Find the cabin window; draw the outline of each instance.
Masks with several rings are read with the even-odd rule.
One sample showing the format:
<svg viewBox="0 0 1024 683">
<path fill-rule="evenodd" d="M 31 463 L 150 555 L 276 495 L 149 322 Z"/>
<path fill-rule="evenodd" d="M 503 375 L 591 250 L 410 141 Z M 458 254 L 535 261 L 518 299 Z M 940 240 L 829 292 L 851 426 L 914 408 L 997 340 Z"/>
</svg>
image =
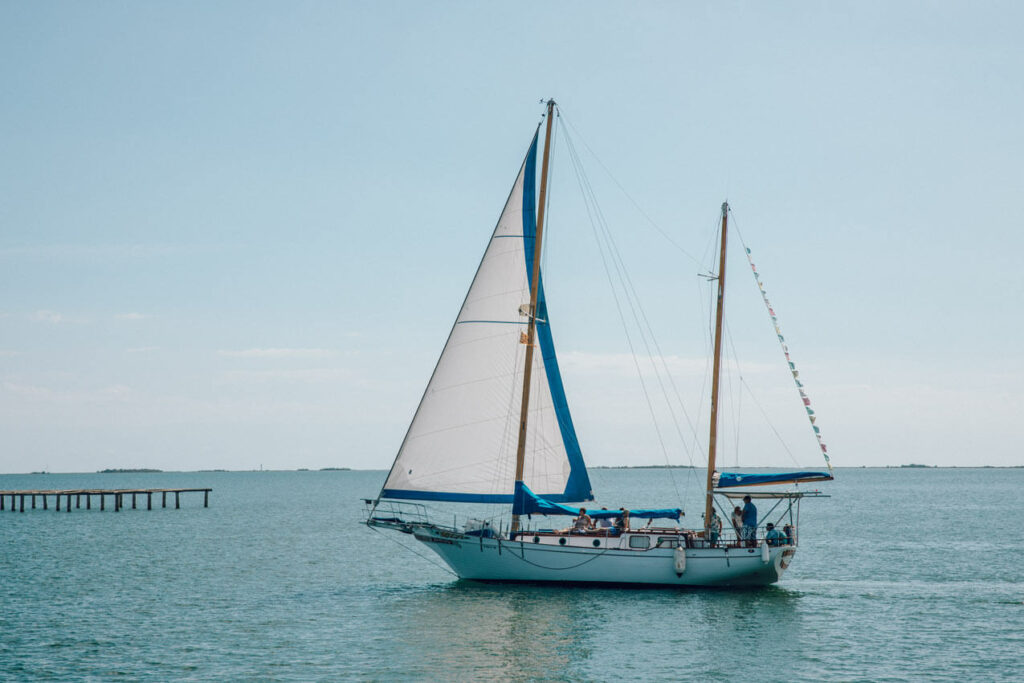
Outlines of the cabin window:
<svg viewBox="0 0 1024 683">
<path fill-rule="evenodd" d="M 672 548 L 676 548 L 679 544 L 678 539 L 674 538 L 669 538 L 663 537 L 658 539 L 657 547 Z"/>
<path fill-rule="evenodd" d="M 635 549 L 647 549 L 650 545 L 650 538 L 646 536 L 631 536 L 629 540 L 629 547 Z"/>
<path fill-rule="evenodd" d="M 593 546 L 595 547 L 599 547 L 600 545 L 600 541 L 599 539 L 595 539 L 593 542 Z"/>
<path fill-rule="evenodd" d="M 559 539 L 559 544 L 564 546 L 565 544 L 566 546 L 566 537 L 565 539 L 564 537 Z"/>
</svg>

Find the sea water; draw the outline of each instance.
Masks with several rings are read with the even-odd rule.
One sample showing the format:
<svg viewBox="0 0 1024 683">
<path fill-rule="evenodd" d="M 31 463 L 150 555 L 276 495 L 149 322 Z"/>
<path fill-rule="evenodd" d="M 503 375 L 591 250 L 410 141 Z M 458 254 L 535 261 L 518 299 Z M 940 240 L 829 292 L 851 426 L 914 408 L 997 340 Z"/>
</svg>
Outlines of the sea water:
<svg viewBox="0 0 1024 683">
<path fill-rule="evenodd" d="M 7 680 L 549 680 L 777 680 L 1020 680 L 1024 667 L 1024 570 L 1021 562 L 1024 469 L 839 469 L 836 481 L 820 485 L 832 497 L 806 500 L 801 508 L 801 544 L 790 570 L 778 585 L 758 589 L 720 590 L 486 584 L 454 579 L 425 547 L 395 532 L 376 532 L 361 524 L 362 498 L 377 494 L 385 472 L 231 472 L 0 476 L 0 489 L 112 487 L 213 487 L 209 508 L 202 508 L 202 494 L 183 494 L 181 509 L 146 508 L 98 511 L 43 509 L 0 513 L 0 679 Z M 592 470 L 594 488 L 602 505 L 671 506 L 703 479 L 703 471 Z M 700 498 L 686 494 L 689 524 L 699 527 Z"/>
</svg>

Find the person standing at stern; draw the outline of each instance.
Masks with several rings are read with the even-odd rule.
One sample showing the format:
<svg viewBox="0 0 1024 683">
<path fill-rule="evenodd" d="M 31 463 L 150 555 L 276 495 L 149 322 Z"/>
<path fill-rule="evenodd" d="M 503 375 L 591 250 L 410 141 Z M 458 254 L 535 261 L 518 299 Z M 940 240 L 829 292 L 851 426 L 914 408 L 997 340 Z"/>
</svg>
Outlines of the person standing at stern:
<svg viewBox="0 0 1024 683">
<path fill-rule="evenodd" d="M 751 496 L 747 495 L 743 498 L 744 504 L 742 514 L 742 522 L 743 526 L 742 533 L 743 538 L 749 548 L 755 545 L 756 539 L 757 517 L 757 507 L 752 503 Z"/>
</svg>

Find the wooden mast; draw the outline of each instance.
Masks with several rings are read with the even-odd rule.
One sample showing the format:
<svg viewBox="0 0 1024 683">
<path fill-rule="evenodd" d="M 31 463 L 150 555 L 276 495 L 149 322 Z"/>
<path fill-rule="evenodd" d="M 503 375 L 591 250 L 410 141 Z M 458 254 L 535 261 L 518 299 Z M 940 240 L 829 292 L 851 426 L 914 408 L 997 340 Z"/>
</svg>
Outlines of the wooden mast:
<svg viewBox="0 0 1024 683">
<path fill-rule="evenodd" d="M 719 267 L 716 321 L 714 347 L 709 449 L 707 473 L 706 498 L 704 525 L 706 537 L 711 524 L 713 505 L 713 482 L 716 464 L 717 434 L 721 356 L 725 285 L 728 205 L 726 201 L 722 205 L 721 241 Z"/>
<path fill-rule="evenodd" d="M 545 215 L 547 182 L 553 114 L 555 102 L 552 98 L 547 101 L 547 115 L 545 145 L 543 155 L 534 250 L 530 295 L 528 327 L 520 421 L 516 459 L 515 483 L 523 482 L 529 403 L 535 335 L 535 318 L 538 294 L 543 226 Z M 518 531 L 520 524 L 519 515 L 513 514 L 511 530 Z"/>
</svg>

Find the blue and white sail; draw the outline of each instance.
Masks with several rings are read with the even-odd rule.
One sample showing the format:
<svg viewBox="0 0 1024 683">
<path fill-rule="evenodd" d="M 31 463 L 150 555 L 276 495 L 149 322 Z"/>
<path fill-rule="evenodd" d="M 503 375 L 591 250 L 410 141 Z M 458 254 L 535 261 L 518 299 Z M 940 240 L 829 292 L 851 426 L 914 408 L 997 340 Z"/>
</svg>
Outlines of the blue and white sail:
<svg viewBox="0 0 1024 683">
<path fill-rule="evenodd" d="M 522 340 L 527 329 L 536 229 L 536 179 L 537 137 L 536 133 L 476 274 L 381 493 L 383 498 L 495 503 L 512 503 L 513 497 L 526 346 Z M 540 496 L 556 502 L 593 500 L 591 488 L 568 407 L 555 354 L 541 276 L 537 303 L 536 340 L 540 353 L 534 353 L 523 482 Z"/>
</svg>

